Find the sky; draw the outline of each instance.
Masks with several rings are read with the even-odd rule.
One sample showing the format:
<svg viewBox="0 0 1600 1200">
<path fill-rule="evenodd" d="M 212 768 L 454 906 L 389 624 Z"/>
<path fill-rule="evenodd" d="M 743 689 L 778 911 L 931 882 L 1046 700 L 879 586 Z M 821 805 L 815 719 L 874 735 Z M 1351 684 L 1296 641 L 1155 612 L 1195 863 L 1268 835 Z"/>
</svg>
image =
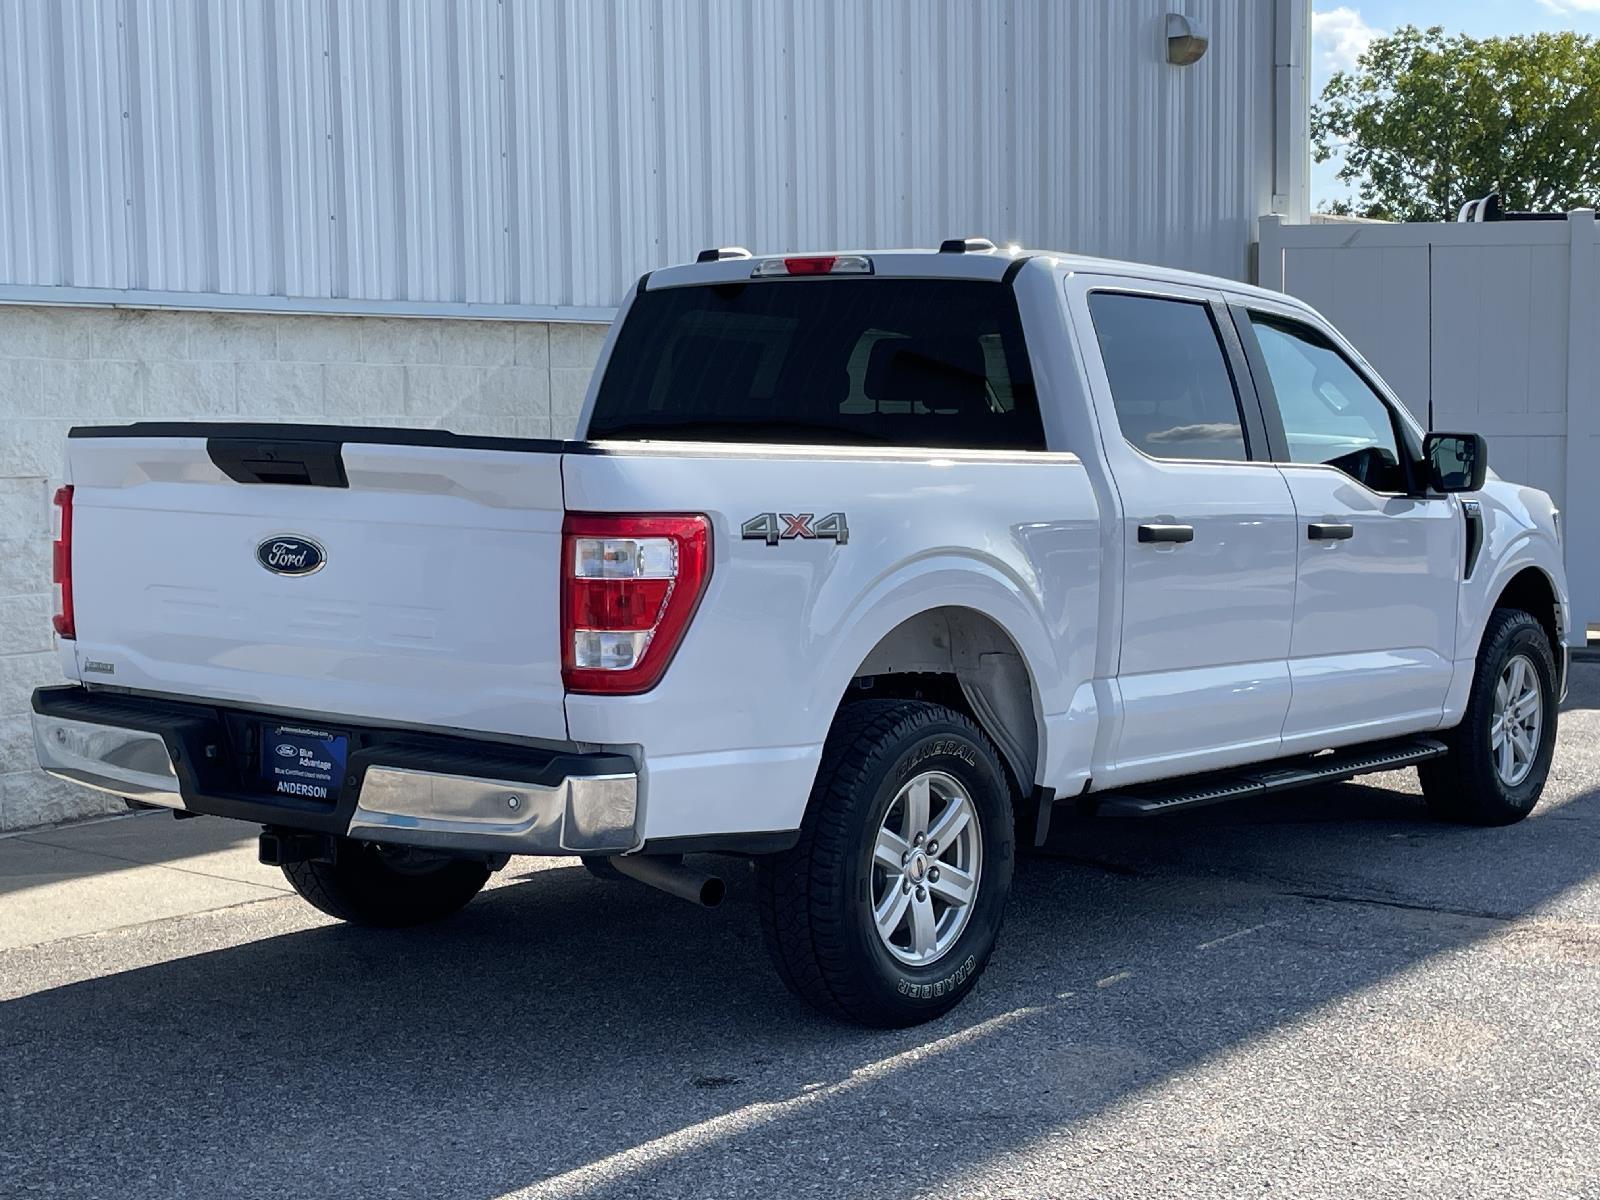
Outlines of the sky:
<svg viewBox="0 0 1600 1200">
<path fill-rule="evenodd" d="M 1407 23 L 1423 27 L 1440 24 L 1450 33 L 1465 33 L 1478 37 L 1545 31 L 1571 31 L 1600 36 L 1600 0 L 1345 0 L 1341 3 L 1315 0 L 1313 16 L 1313 97 L 1320 95 L 1322 87 L 1335 70 L 1351 68 L 1370 39 Z M 1312 200 L 1314 209 L 1349 194 L 1349 189 L 1335 178 L 1336 161 L 1313 165 Z"/>
</svg>

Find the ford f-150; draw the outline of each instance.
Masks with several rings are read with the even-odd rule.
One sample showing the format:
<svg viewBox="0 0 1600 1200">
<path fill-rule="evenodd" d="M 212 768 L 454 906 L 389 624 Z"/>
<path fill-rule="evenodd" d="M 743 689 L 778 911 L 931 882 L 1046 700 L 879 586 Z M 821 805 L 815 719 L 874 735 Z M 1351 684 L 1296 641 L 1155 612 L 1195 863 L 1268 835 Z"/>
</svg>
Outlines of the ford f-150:
<svg viewBox="0 0 1600 1200">
<path fill-rule="evenodd" d="M 904 1025 L 947 1012 L 975 983 L 996 945 L 1016 852 L 1043 842 L 1052 816 L 1139 817 L 1415 764 L 1430 808 L 1454 822 L 1509 824 L 1535 806 L 1551 762 L 1569 625 L 1558 514 L 1547 495 L 1491 477 L 1481 437 L 1425 431 L 1355 349 L 1304 303 L 1226 280 L 1068 255 L 1001 250 L 973 238 L 934 251 L 753 256 L 730 248 L 643 277 L 611 330 L 572 442 L 309 425 L 145 424 L 72 430 L 55 555 L 60 660 L 72 683 L 34 694 L 35 747 L 46 771 L 150 805 L 259 823 L 262 852 L 311 904 L 348 921 L 394 926 L 441 918 L 466 904 L 510 855 L 580 855 L 595 871 L 713 902 L 720 882 L 682 857 L 708 851 L 753 861 L 762 928 L 780 976 L 800 997 L 847 1020 Z"/>
</svg>

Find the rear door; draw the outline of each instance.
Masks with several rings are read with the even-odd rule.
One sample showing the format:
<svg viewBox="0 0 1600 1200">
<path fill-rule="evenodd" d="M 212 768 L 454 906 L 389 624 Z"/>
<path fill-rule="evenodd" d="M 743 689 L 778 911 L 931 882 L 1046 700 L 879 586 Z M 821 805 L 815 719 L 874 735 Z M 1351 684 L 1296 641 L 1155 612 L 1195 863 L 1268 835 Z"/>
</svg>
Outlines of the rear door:
<svg viewBox="0 0 1600 1200">
<path fill-rule="evenodd" d="M 466 438 L 415 431 L 344 431 L 315 427 L 174 427 L 179 436 L 136 436 L 77 436 L 69 441 L 69 476 L 74 488 L 74 568 L 78 671 L 85 682 L 305 714 L 546 738 L 566 736 L 559 663 L 558 598 L 562 505 L 561 444 Z"/>
<path fill-rule="evenodd" d="M 1261 392 L 1268 434 L 1298 513 L 1298 581 L 1289 661 L 1294 695 L 1284 729 L 1285 751 L 1321 748 L 1437 726 L 1451 681 L 1464 534 L 1458 504 L 1451 496 L 1427 496 L 1414 486 L 1410 464 L 1421 452 L 1398 407 L 1327 332 L 1292 311 L 1253 304 L 1233 311 Z"/>
<path fill-rule="evenodd" d="M 1097 771 L 1096 784 L 1126 783 L 1270 758 L 1276 754 L 1290 697 L 1287 663 L 1295 584 L 1295 512 L 1287 485 L 1270 461 L 1258 408 L 1249 394 L 1248 372 L 1220 294 L 1204 289 L 1090 280 L 1068 282 L 1080 329 L 1093 330 L 1095 351 L 1086 362 L 1106 455 L 1122 505 L 1121 651 L 1116 678 L 1121 716 L 1108 770 Z"/>
</svg>

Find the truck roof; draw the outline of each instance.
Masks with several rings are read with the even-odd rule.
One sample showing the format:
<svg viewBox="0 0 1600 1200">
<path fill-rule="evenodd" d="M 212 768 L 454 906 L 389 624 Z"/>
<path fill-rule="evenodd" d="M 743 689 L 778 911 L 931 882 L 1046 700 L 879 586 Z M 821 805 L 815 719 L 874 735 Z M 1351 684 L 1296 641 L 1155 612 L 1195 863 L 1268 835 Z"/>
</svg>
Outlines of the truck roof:
<svg viewBox="0 0 1600 1200">
<path fill-rule="evenodd" d="M 667 267 L 647 274 L 640 281 L 640 291 L 749 280 L 757 264 L 770 260 L 865 258 L 871 261 L 873 274 L 880 277 L 1000 280 L 1019 263 L 1040 263 L 1061 274 L 1080 272 L 1207 288 L 1270 299 L 1279 303 L 1295 301 L 1282 294 L 1227 278 L 1153 265 L 1057 251 L 1001 247 L 954 252 L 923 248 L 872 250 L 822 250 L 751 256 L 741 251 L 722 251 L 729 257 Z"/>
</svg>

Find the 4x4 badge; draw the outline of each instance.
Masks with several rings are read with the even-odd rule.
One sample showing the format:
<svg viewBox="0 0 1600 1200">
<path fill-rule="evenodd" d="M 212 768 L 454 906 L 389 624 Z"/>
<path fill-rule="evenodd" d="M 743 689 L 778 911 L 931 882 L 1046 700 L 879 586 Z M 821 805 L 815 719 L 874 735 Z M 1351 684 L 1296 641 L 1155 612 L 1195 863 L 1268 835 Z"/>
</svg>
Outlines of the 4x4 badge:
<svg viewBox="0 0 1600 1200">
<path fill-rule="evenodd" d="M 841 545 L 847 544 L 849 533 L 846 515 L 840 511 L 817 518 L 811 513 L 792 514 L 767 512 L 755 515 L 741 524 L 741 537 L 748 540 L 764 540 L 768 546 L 776 546 L 780 540 L 793 539 L 817 540 L 830 539 Z"/>
</svg>

